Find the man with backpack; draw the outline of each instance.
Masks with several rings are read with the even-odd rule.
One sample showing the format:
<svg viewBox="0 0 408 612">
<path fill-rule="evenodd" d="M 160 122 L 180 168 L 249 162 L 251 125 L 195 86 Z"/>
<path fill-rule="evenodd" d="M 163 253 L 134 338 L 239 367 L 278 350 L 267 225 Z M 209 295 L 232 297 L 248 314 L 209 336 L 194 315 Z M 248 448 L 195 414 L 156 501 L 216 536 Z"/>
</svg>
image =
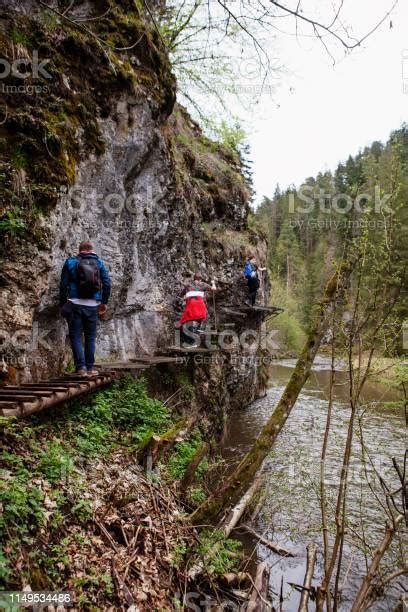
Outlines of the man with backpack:
<svg viewBox="0 0 408 612">
<path fill-rule="evenodd" d="M 247 280 L 248 287 L 249 301 L 248 305 L 255 306 L 256 300 L 257 292 L 260 287 L 260 280 L 258 271 L 263 272 L 267 268 L 258 268 L 255 256 L 250 256 L 246 262 L 244 270 L 244 275 Z"/>
<path fill-rule="evenodd" d="M 93 368 L 94 362 L 96 332 L 98 313 L 101 318 L 106 313 L 111 287 L 110 277 L 104 263 L 93 251 L 93 244 L 88 240 L 80 242 L 78 255 L 68 257 L 62 269 L 60 284 L 60 303 L 62 316 L 67 319 L 69 334 L 76 372 L 80 376 L 89 376 L 99 373 Z M 85 351 L 82 343 L 82 332 L 85 338 Z"/>
</svg>

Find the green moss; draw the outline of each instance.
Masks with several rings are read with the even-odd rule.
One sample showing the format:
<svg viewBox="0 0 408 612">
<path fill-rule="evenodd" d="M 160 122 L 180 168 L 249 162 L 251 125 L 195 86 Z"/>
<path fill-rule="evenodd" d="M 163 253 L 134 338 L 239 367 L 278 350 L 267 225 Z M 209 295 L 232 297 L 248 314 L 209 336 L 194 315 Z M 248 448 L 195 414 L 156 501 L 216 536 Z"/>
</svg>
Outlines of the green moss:
<svg viewBox="0 0 408 612">
<path fill-rule="evenodd" d="M 10 37 L 14 44 L 20 44 L 25 46 L 26 47 L 30 47 L 31 45 L 31 41 L 29 35 L 23 31 L 15 29 L 11 29 Z"/>
<path fill-rule="evenodd" d="M 1 127 L 0 168 L 1 183 L 0 190 L 0 222 L 6 219 L 5 215 L 18 207 L 23 218 L 25 233 L 8 232 L 8 226 L 3 224 L 3 248 L 8 248 L 17 238 L 40 242 L 46 237 L 42 236 L 33 212 L 33 203 L 46 214 L 57 203 L 60 187 L 73 184 L 77 163 L 91 153 L 99 155 L 105 151 L 98 120 L 108 116 L 115 101 L 122 93 L 132 92 L 135 83 L 146 84 L 159 112 L 170 112 L 174 102 L 175 84 L 165 52 L 150 26 L 142 20 L 140 8 L 132 2 L 116 2 L 112 0 L 102 0 L 97 11 L 104 16 L 87 26 L 104 42 L 100 44 L 91 34 L 46 10 L 33 16 L 11 11 L 1 13 L 0 46 L 1 56 L 12 62 L 17 43 L 25 48 L 24 55 L 30 57 L 35 49 L 40 60 L 50 60 L 44 65 L 51 79 L 31 75 L 23 80 L 13 76 L 3 80 L 2 100 L 7 109 L 7 118 Z M 16 172 L 25 169 L 25 185 L 21 193 L 16 193 Z"/>
</svg>

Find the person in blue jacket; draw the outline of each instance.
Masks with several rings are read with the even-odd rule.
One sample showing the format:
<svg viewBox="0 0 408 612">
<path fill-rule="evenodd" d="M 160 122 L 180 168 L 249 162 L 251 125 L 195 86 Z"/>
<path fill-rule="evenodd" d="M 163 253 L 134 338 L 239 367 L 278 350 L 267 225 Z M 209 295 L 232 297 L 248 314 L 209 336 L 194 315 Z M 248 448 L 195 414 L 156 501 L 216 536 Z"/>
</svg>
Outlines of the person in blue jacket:
<svg viewBox="0 0 408 612">
<path fill-rule="evenodd" d="M 260 280 L 258 270 L 263 272 L 266 268 L 258 268 L 255 256 L 250 256 L 246 262 L 244 270 L 244 275 L 247 280 L 249 297 L 249 305 L 254 306 L 256 301 L 257 292 L 260 286 Z"/>
<path fill-rule="evenodd" d="M 62 270 L 60 284 L 60 299 L 61 315 L 67 319 L 70 340 L 76 371 L 79 376 L 86 376 L 98 374 L 94 367 L 97 320 L 98 316 L 103 317 L 106 312 L 111 289 L 111 281 L 105 264 L 93 251 L 93 244 L 87 240 L 80 242 L 78 255 L 67 257 Z M 84 348 L 82 342 L 82 333 L 85 339 Z"/>
</svg>

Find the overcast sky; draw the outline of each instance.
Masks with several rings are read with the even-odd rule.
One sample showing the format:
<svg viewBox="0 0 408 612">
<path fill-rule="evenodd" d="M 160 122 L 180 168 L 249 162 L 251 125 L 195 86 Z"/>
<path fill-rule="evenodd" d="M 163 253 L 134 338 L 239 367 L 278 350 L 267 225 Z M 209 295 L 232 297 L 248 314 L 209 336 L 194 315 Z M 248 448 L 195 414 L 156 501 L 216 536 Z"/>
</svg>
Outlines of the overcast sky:
<svg viewBox="0 0 408 612">
<path fill-rule="evenodd" d="M 334 169 L 338 162 L 346 158 L 374 140 L 386 140 L 390 133 L 408 119 L 408 0 L 401 0 L 391 17 L 393 28 L 389 20 L 359 48 L 343 59 L 333 64 L 321 45 L 309 38 L 298 41 L 293 37 L 279 34 L 274 44 L 276 53 L 284 67 L 284 72 L 280 75 L 278 88 L 274 96 L 263 96 L 261 116 L 253 120 L 249 138 L 252 154 L 255 185 L 258 203 L 264 194 L 271 196 L 278 182 L 283 189 L 291 183 L 298 184 L 307 177 L 328 169 Z M 387 0 L 353 0 L 346 5 L 347 22 L 356 26 L 355 31 L 366 32 L 391 3 Z M 404 50 L 406 55 L 405 67 L 403 63 Z"/>
</svg>

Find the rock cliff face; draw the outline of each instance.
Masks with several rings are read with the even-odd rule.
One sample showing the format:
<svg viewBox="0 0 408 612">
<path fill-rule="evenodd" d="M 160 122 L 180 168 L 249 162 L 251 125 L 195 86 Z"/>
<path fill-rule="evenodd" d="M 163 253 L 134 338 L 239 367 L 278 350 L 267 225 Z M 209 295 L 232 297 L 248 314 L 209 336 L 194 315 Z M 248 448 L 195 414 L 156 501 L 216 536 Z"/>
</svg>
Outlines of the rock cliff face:
<svg viewBox="0 0 408 612">
<path fill-rule="evenodd" d="M 30 3 L 16 2 L 3 18 L 1 57 L 33 57 L 33 52 L 50 59 L 47 69 L 51 75 L 47 97 L 6 90 L 7 117 L 1 128 L 2 201 L 0 211 L 1 260 L 0 281 L 0 327 L 2 357 L 19 379 L 36 379 L 59 372 L 70 360 L 65 324 L 57 311 L 59 274 L 66 256 L 76 253 L 79 241 L 89 237 L 106 263 L 112 277 L 113 289 L 107 317 L 99 324 L 97 357 L 126 359 L 142 353 L 153 354 L 175 343 L 175 303 L 186 280 L 193 271 L 200 271 L 206 279 L 216 278 L 223 290 L 216 298 L 219 322 L 235 325 L 237 331 L 248 328 L 260 331 L 259 319 L 237 320 L 221 312 L 221 307 L 242 303 L 245 290 L 241 272 L 247 253 L 254 252 L 262 263 L 266 253 L 265 241 L 247 228 L 249 191 L 240 169 L 238 154 L 207 139 L 183 109 L 174 104 L 174 83 L 168 61 L 153 28 L 130 4 L 126 15 L 113 2 L 83 3 L 69 16 L 74 20 L 78 15 L 101 15 L 106 3 L 109 9 L 109 23 L 99 19 L 97 35 L 123 48 L 123 22 L 131 41 L 137 34 L 143 42 L 127 52 L 101 50 L 90 35 L 50 11 L 33 12 Z M 227 366 L 210 365 L 202 382 L 204 388 L 223 378 L 226 393 L 249 402 L 256 392 L 256 365 L 232 364 L 230 351 Z M 63 3 L 51 5 L 61 13 Z"/>
</svg>

